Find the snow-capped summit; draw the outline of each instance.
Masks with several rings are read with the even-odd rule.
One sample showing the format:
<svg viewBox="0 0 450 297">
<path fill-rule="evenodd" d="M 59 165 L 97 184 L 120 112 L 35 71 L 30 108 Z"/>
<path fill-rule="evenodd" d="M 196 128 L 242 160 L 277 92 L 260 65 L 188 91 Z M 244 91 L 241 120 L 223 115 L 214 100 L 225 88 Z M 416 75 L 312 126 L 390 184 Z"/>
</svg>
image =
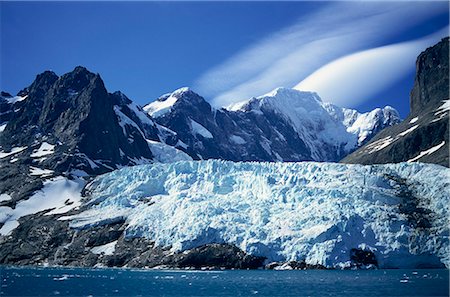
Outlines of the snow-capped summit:
<svg viewBox="0 0 450 297">
<path fill-rule="evenodd" d="M 250 99 L 246 104 L 242 104 L 238 110 L 245 112 L 275 113 L 286 119 L 292 126 L 300 137 L 306 144 L 309 149 L 314 160 L 332 160 L 355 147 L 355 138 L 353 134 L 346 133 L 346 127 L 340 122 L 334 120 L 323 106 L 323 102 L 317 93 L 301 91 L 287 88 L 278 88 L 267 94 L 259 97 Z M 337 156 L 334 152 L 338 152 Z"/>
<path fill-rule="evenodd" d="M 154 118 L 156 122 L 174 132 L 167 143 L 178 147 L 195 159 L 215 158 L 238 161 L 303 161 L 307 160 L 326 161 L 337 161 L 356 148 L 376 133 L 365 127 L 363 140 L 360 136 L 360 129 L 349 129 L 350 124 L 360 115 L 356 110 L 353 115 L 339 107 L 323 102 L 317 93 L 285 88 L 278 88 L 265 95 L 253 98 L 222 109 L 213 109 L 205 99 L 188 88 L 183 88 L 162 96 L 144 107 L 145 111 Z M 394 123 L 379 123 L 375 120 L 385 121 L 380 117 L 374 119 L 373 127 L 378 129 Z M 349 115 L 356 118 L 348 119 Z"/>
<path fill-rule="evenodd" d="M 329 103 L 324 103 L 323 106 L 334 119 L 342 123 L 346 127 L 346 131 L 357 136 L 357 145 L 361 146 L 380 131 L 389 126 L 392 126 L 400 123 L 401 119 L 397 110 L 390 106 L 386 106 L 383 108 L 377 108 L 369 112 L 361 113 L 353 109 L 343 108 L 337 106 Z"/>
<path fill-rule="evenodd" d="M 347 131 L 354 134 L 358 135 L 358 145 L 362 145 L 370 136 L 373 136 L 386 127 L 394 125 L 400 123 L 401 120 L 398 111 L 390 106 L 387 106 L 383 108 L 377 108 L 372 111 L 361 114 L 359 113 L 353 114 L 357 116 L 347 120 L 344 124 L 347 124 Z M 344 114 L 350 110 L 344 109 Z"/>
<path fill-rule="evenodd" d="M 155 101 L 148 104 L 143 107 L 143 110 L 147 112 L 151 116 L 155 118 L 162 116 L 171 111 L 174 104 L 181 98 L 187 95 L 192 94 L 196 94 L 188 87 L 183 87 L 178 89 L 171 93 L 165 94 L 156 99 Z"/>
</svg>

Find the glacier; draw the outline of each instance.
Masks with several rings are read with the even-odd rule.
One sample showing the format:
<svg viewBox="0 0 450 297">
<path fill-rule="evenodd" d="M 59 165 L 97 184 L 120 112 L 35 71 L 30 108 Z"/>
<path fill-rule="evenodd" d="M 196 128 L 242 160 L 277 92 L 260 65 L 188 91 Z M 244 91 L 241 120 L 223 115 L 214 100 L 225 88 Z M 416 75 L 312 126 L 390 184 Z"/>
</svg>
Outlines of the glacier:
<svg viewBox="0 0 450 297">
<path fill-rule="evenodd" d="M 403 163 L 371 166 L 315 162 L 281 163 L 235 162 L 216 160 L 201 161 L 184 161 L 166 164 L 156 163 L 123 168 L 97 177 L 86 186 L 86 209 L 79 214 L 63 216 L 59 220 L 69 220 L 70 227 L 82 229 L 122 220 L 126 222 L 125 237 L 146 237 L 158 246 L 170 248 L 171 252 L 180 252 L 210 243 L 226 243 L 233 244 L 249 254 L 266 257 L 266 263 L 300 260 L 310 264 L 319 264 L 329 268 L 345 268 L 351 265 L 351 251 L 355 249 L 369 251 L 375 255 L 380 268 L 391 268 L 450 267 L 449 242 L 450 169 L 438 165 L 417 163 Z"/>
</svg>

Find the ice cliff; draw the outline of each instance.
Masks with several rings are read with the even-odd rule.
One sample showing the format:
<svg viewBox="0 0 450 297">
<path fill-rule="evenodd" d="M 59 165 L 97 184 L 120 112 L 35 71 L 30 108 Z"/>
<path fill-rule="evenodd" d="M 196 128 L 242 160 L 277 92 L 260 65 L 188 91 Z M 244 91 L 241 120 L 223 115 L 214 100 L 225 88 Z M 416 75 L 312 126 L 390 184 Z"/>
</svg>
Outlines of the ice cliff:
<svg viewBox="0 0 450 297">
<path fill-rule="evenodd" d="M 266 262 L 295 260 L 335 268 L 350 267 L 352 260 L 351 255 L 355 250 L 372 252 L 381 268 L 450 267 L 449 244 L 449 192 L 450 170 L 438 165 L 411 163 L 369 166 L 313 162 L 291 163 L 237 163 L 225 161 L 211 160 L 207 161 L 187 161 L 169 164 L 153 164 L 125 168 L 97 177 L 87 188 L 89 206 L 83 213 L 59 219 L 70 221 L 71 228 L 83 229 L 126 219 L 125 237 L 143 237 L 155 242 L 156 246 L 170 247 L 173 252 L 183 251 L 210 243 L 230 243 L 253 255 L 267 257 Z"/>
</svg>

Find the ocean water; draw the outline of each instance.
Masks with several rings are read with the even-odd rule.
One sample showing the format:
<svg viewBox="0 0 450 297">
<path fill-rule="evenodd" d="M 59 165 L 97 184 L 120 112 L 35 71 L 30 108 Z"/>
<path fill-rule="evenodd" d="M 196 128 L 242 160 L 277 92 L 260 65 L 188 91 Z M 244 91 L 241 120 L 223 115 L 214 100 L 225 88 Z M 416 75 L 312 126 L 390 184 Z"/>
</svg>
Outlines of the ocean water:
<svg viewBox="0 0 450 297">
<path fill-rule="evenodd" d="M 378 270 L 356 271 L 329 271 L 317 270 L 295 271 L 240 270 L 228 271 L 157 270 L 101 269 L 63 268 L 33 268 L 1 267 L 1 296 L 8 296 L 193 296 L 347 296 L 449 296 L 449 270 Z"/>
</svg>

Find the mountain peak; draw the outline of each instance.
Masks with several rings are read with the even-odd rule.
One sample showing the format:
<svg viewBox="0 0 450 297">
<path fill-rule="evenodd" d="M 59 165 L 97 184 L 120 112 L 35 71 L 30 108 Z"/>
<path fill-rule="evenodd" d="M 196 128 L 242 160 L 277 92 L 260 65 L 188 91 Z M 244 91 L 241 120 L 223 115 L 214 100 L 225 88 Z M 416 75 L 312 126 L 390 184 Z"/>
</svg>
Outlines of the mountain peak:
<svg viewBox="0 0 450 297">
<path fill-rule="evenodd" d="M 59 79 L 57 83 L 58 89 L 66 91 L 70 94 L 74 94 L 79 92 L 89 86 L 96 86 L 104 89 L 104 85 L 102 80 L 99 74 L 96 74 L 81 66 L 77 66 L 74 70 L 63 75 Z"/>
<path fill-rule="evenodd" d="M 322 103 L 321 99 L 317 93 L 313 92 L 302 91 L 294 89 L 282 87 L 279 87 L 264 95 L 252 98 L 248 100 L 230 105 L 225 109 L 232 111 L 243 111 L 258 110 L 262 107 L 266 108 L 284 110 L 298 107 L 307 110 L 315 109 L 319 108 Z"/>
<path fill-rule="evenodd" d="M 72 72 L 79 73 L 84 73 L 89 72 L 90 74 L 90 72 L 86 67 L 82 66 L 76 66 Z"/>
<path fill-rule="evenodd" d="M 163 95 L 154 101 L 144 106 L 143 108 L 150 116 L 154 117 L 160 117 L 171 111 L 175 104 L 200 105 L 206 103 L 205 99 L 187 87 L 182 87 L 170 93 Z"/>
<path fill-rule="evenodd" d="M 262 96 L 261 96 L 257 98 L 267 97 L 288 96 L 294 97 L 305 96 L 312 96 L 316 98 L 314 99 L 321 101 L 321 99 L 318 95 L 317 93 L 308 91 L 303 91 L 291 88 L 281 87 L 279 87 Z"/>
</svg>

